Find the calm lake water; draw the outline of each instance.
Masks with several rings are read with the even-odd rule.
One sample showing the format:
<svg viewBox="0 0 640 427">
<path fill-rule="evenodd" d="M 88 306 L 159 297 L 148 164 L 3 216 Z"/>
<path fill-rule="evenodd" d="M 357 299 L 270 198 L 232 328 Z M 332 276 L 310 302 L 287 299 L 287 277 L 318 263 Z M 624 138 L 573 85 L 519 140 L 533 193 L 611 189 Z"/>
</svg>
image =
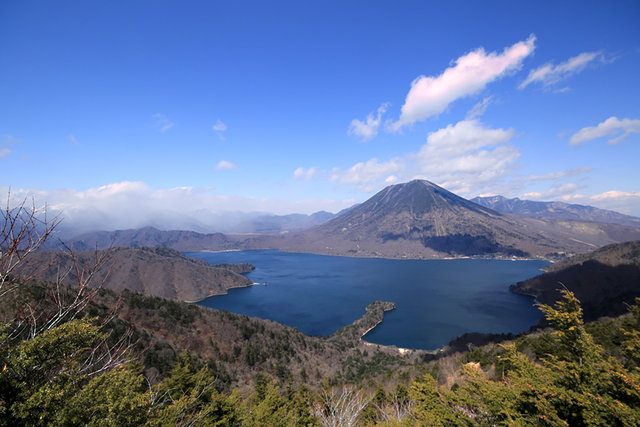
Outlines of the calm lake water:
<svg viewBox="0 0 640 427">
<path fill-rule="evenodd" d="M 508 285 L 538 275 L 542 267 L 549 263 L 542 261 L 510 261 L 469 259 L 447 260 L 401 260 L 337 257 L 262 250 L 217 253 L 195 252 L 186 255 L 203 259 L 211 264 L 249 262 L 257 268 L 247 276 L 255 282 L 268 284 L 230 290 L 227 295 L 210 297 L 200 303 L 205 306 L 261 318 L 271 319 L 296 328 L 309 335 L 329 335 L 363 315 L 368 304 L 376 300 L 392 301 L 398 305 L 396 310 L 386 313 L 383 323 L 366 335 L 366 341 L 408 348 L 436 349 L 464 332 L 521 332 L 539 321 L 540 313 L 533 305 L 533 299 L 509 293 Z"/>
</svg>

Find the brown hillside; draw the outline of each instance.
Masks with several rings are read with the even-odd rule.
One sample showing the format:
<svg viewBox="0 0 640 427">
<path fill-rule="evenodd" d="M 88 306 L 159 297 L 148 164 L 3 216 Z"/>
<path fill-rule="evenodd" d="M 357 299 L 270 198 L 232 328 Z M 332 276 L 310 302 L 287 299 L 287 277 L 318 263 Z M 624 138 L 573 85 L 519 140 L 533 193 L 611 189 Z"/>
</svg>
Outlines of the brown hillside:
<svg viewBox="0 0 640 427">
<path fill-rule="evenodd" d="M 212 295 L 225 293 L 229 288 L 247 286 L 252 284 L 251 280 L 228 268 L 234 268 L 241 272 L 251 271 L 251 266 L 247 265 L 225 268 L 212 266 L 204 261 L 187 257 L 174 250 L 166 248 L 121 248 L 110 250 L 106 268 L 101 269 L 94 283 L 104 282 L 103 287 L 117 291 L 127 289 L 159 297 L 185 301 L 197 301 Z M 21 271 L 22 274 L 35 274 L 43 280 L 55 281 L 62 274 L 68 271 L 62 282 L 68 284 L 76 283 L 76 278 L 71 257 L 66 252 L 39 252 L 32 255 Z M 80 266 L 90 266 L 95 258 L 95 250 L 77 253 Z"/>
</svg>

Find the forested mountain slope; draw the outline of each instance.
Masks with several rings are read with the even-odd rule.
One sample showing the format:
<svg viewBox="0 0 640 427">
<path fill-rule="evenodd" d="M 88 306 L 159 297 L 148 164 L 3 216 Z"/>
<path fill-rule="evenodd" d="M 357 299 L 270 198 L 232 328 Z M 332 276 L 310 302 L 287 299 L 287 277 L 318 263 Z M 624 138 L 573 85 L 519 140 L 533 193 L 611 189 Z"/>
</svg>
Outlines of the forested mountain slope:
<svg viewBox="0 0 640 427">
<path fill-rule="evenodd" d="M 636 297 L 640 297 L 640 240 L 625 243 L 609 245 L 587 254 L 576 256 L 549 266 L 546 273 L 524 281 L 512 286 L 511 290 L 517 293 L 534 296 L 540 302 L 546 304 L 552 304 L 561 298 L 561 289 L 567 289 L 573 292 L 582 301 L 585 319 L 594 320 L 601 316 L 613 316 L 625 313 Z"/>
</svg>

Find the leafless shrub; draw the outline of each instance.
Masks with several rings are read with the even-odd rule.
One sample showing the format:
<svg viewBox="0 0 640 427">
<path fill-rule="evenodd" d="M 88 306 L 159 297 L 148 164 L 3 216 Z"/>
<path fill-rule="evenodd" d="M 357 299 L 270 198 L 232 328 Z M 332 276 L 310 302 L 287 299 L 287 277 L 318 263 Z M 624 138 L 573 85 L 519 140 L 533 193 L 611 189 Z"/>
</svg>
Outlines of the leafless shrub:
<svg viewBox="0 0 640 427">
<path fill-rule="evenodd" d="M 357 390 L 351 386 L 344 386 L 341 388 L 337 388 L 329 390 L 324 390 L 321 396 L 321 401 L 316 403 L 313 409 L 315 414 L 318 418 L 323 426 L 332 427 L 348 427 L 357 425 L 357 421 L 360 414 L 370 401 L 370 397 L 365 394 L 362 390 Z"/>
<path fill-rule="evenodd" d="M 438 360 L 437 365 L 439 372 L 438 379 L 440 384 L 449 389 L 455 384 L 462 384 L 462 377 L 460 373 L 460 369 L 462 354 L 460 353 L 454 353 Z"/>
<path fill-rule="evenodd" d="M 47 215 L 47 207 L 37 208 L 33 199 L 29 205 L 26 199 L 11 208 L 10 192 L 7 196 L 6 206 L 0 210 L 0 298 L 14 289 L 21 283 L 12 276 L 15 271 L 31 254 L 39 249 L 51 235 L 60 222 L 60 218 L 56 216 L 50 219 Z M 28 281 L 30 277 L 22 277 L 21 282 Z"/>
<path fill-rule="evenodd" d="M 109 274 L 98 275 L 99 270 L 106 268 L 111 271 L 107 265 L 112 251 L 95 251 L 90 260 L 80 260 L 74 251 L 66 246 L 66 252 L 72 261 L 67 268 L 59 272 L 57 280 L 39 285 L 40 298 L 22 298 L 16 295 L 23 288 L 29 285 L 36 286 L 33 282 L 38 275 L 38 268 L 30 269 L 26 272 L 22 267 L 27 263 L 31 255 L 47 241 L 61 221 L 59 216 L 48 217 L 47 206 L 37 207 L 33 200 L 29 204 L 27 198 L 11 208 L 10 192 L 7 197 L 6 206 L 0 208 L 0 303 L 12 303 L 5 301 L 14 297 L 12 301 L 15 306 L 15 317 L 10 319 L 6 336 L 9 340 L 19 337 L 23 339 L 31 339 L 68 321 L 79 317 L 81 313 L 96 296 Z M 107 336 L 88 350 L 82 371 L 91 377 L 129 362 L 132 330 L 130 330 L 118 337 Z M 113 319 L 121 301 L 120 298 L 108 314 L 101 319 L 101 327 Z M 62 283 L 68 277 L 73 277 L 74 283 L 70 286 Z M 47 269 L 46 265 L 39 268 Z"/>
</svg>

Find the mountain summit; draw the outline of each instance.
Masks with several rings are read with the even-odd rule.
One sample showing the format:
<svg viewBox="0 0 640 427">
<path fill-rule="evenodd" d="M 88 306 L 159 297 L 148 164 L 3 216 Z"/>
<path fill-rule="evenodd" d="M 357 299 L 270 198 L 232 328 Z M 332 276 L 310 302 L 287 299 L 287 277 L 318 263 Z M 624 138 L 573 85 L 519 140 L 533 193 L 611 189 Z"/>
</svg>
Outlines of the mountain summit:
<svg viewBox="0 0 640 427">
<path fill-rule="evenodd" d="M 375 215 L 399 214 L 404 213 L 415 219 L 430 217 L 436 217 L 444 212 L 449 212 L 460 214 L 465 211 L 472 211 L 482 215 L 501 216 L 497 212 L 479 205 L 461 197 L 427 180 L 414 180 L 407 183 L 392 185 L 387 187 L 349 212 L 369 213 Z"/>
</svg>

